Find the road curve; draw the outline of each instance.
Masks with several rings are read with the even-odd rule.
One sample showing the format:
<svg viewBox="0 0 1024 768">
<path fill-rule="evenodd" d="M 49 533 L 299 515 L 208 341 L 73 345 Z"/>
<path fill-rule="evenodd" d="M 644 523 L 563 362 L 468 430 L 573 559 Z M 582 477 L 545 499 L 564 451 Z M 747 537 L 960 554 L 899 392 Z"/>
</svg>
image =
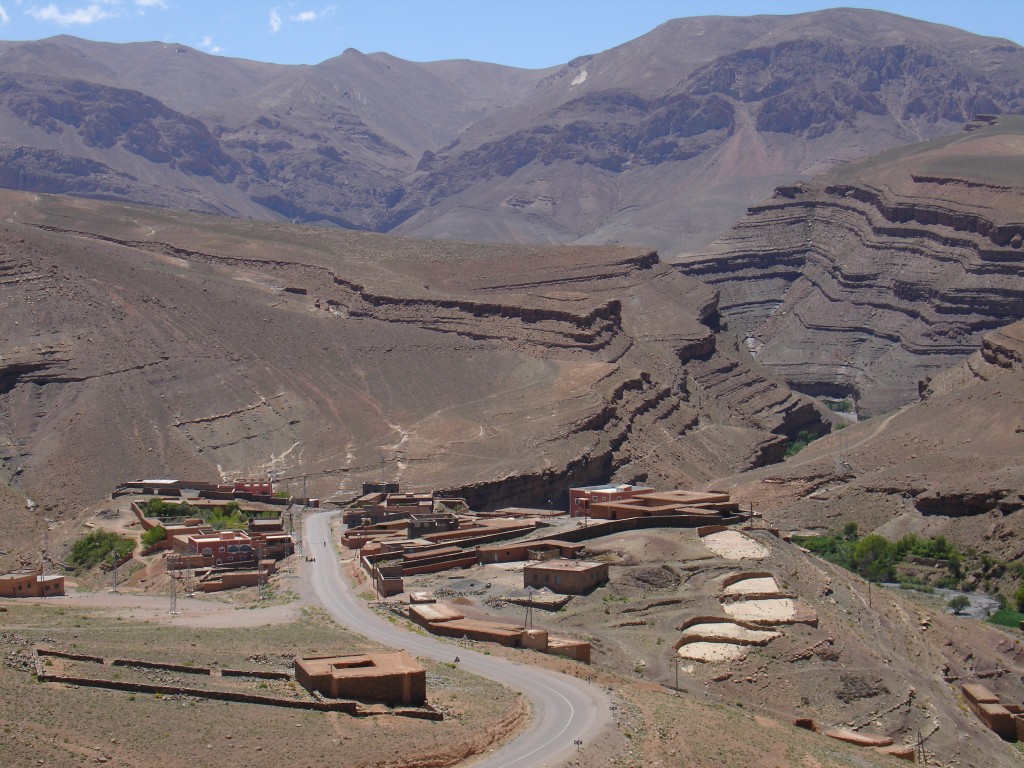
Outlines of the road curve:
<svg viewBox="0 0 1024 768">
<path fill-rule="evenodd" d="M 484 757 L 467 762 L 475 768 L 531 768 L 559 765 L 576 751 L 575 740 L 582 740 L 585 746 L 596 738 L 611 722 L 608 698 L 600 688 L 566 675 L 482 654 L 400 629 L 374 613 L 363 600 L 354 595 L 341 575 L 337 554 L 331 542 L 330 519 L 335 513 L 323 512 L 310 515 L 305 522 L 305 547 L 316 559 L 312 566 L 311 585 L 324 607 L 335 620 L 368 638 L 387 645 L 402 648 L 415 655 L 451 663 L 457 655 L 462 669 L 497 682 L 526 695 L 533 705 L 533 717 L 527 729 L 513 740 Z"/>
</svg>

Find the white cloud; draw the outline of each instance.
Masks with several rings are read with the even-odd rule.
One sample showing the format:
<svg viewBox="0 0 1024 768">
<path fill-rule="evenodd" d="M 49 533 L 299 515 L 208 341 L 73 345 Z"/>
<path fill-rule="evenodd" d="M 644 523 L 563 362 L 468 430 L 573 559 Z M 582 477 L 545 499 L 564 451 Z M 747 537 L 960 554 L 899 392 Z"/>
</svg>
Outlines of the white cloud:
<svg viewBox="0 0 1024 768">
<path fill-rule="evenodd" d="M 166 10 L 167 7 L 166 0 L 134 0 L 135 4 L 136 5 L 143 8 L 158 8 Z"/>
<path fill-rule="evenodd" d="M 282 29 L 286 22 L 306 23 L 324 19 L 336 13 L 337 5 L 329 5 L 320 10 L 305 10 L 282 17 L 282 8 L 279 6 L 272 8 L 269 13 L 269 25 L 271 33 L 277 33 Z M 294 7 L 294 3 L 289 3 L 289 7 Z"/>
<path fill-rule="evenodd" d="M 0 6 L 0 26 L 8 24 L 10 20 L 10 18 L 6 10 L 3 6 Z"/>
<path fill-rule="evenodd" d="M 201 41 L 199 46 L 214 54 L 222 52 L 223 49 L 219 46 L 215 45 L 211 36 L 208 35 L 203 37 L 202 41 Z"/>
<path fill-rule="evenodd" d="M 116 14 L 104 9 L 101 5 L 96 3 L 64 12 L 53 4 L 41 7 L 34 6 L 26 10 L 26 14 L 39 21 L 53 22 L 63 26 L 79 24 L 86 25 L 116 16 Z"/>
</svg>

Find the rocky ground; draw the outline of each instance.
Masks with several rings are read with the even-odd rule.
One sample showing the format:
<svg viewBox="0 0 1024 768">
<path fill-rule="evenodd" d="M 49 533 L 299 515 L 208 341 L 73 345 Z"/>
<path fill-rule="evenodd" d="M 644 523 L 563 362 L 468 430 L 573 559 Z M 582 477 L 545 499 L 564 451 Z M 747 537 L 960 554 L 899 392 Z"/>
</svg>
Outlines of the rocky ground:
<svg viewBox="0 0 1024 768">
<path fill-rule="evenodd" d="M 797 717 L 813 717 L 823 728 L 848 726 L 868 734 L 890 735 L 899 743 L 912 743 L 920 732 L 937 765 L 1014 765 L 1020 756 L 964 711 L 958 692 L 960 682 L 982 680 L 1010 701 L 1024 700 L 1024 646 L 1019 635 L 975 620 L 947 615 L 942 606 L 927 607 L 897 591 L 873 588 L 852 574 L 821 561 L 761 530 L 748 533 L 745 541 L 701 542 L 692 531 L 647 531 L 619 535 L 588 543 L 588 555 L 612 563 L 610 583 L 552 613 L 534 608 L 534 624 L 564 635 L 591 639 L 595 668 L 673 688 L 676 680 L 675 646 L 686 639 L 678 671 L 679 686 L 688 701 L 717 703 L 770 720 L 776 727 Z M 515 565 L 481 567 L 456 574 L 415 577 L 414 586 L 440 590 L 470 617 L 490 616 L 521 625 L 526 609 L 499 599 L 522 591 L 522 575 Z M 732 581 L 744 573 L 753 587 Z"/>
<path fill-rule="evenodd" d="M 295 653 L 357 652 L 366 648 L 365 641 L 339 628 L 317 611 L 307 612 L 300 620 L 249 628 L 241 633 L 236 628 L 210 629 L 124 619 L 96 609 L 5 600 L 0 647 L 4 662 L 0 674 L 5 695 L 0 703 L 4 724 L 0 738 L 5 761 L 73 767 L 98 763 L 121 766 L 171 765 L 311 765 L 335 761 L 341 753 L 348 766 L 448 765 L 463 756 L 467 749 L 484 749 L 518 723 L 523 714 L 517 695 L 445 665 L 429 664 L 429 699 L 447 715 L 440 723 L 393 717 L 350 718 L 344 715 L 219 702 L 179 696 L 157 696 L 35 682 L 25 665 L 27 647 L 39 641 L 63 650 L 104 656 L 142 658 L 164 662 L 263 669 L 288 668 Z"/>
<path fill-rule="evenodd" d="M 846 521 L 858 522 L 862 532 L 876 530 L 894 540 L 907 532 L 930 536 L 944 535 L 960 546 L 1005 561 L 1017 561 L 1024 553 L 1021 534 L 1024 511 L 1024 478 L 1018 457 L 1024 454 L 1024 396 L 1021 374 L 1024 351 L 1024 325 L 1017 323 L 985 336 L 979 350 L 959 366 L 936 376 L 925 391 L 923 400 L 887 415 L 869 419 L 818 440 L 782 464 L 723 479 L 715 483 L 763 510 L 767 519 L 787 529 L 838 532 Z"/>
</svg>

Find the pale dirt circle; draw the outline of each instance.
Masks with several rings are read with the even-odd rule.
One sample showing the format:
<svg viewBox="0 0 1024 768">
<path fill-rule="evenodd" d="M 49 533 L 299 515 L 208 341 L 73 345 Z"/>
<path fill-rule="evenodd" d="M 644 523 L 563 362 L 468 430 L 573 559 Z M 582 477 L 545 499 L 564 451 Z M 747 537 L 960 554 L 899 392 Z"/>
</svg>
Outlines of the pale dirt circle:
<svg viewBox="0 0 1024 768">
<path fill-rule="evenodd" d="M 725 611 L 738 620 L 755 622 L 762 621 L 770 622 L 775 621 L 782 622 L 791 620 L 796 617 L 796 604 L 794 600 L 786 598 L 770 598 L 758 600 L 744 600 L 724 604 Z"/>
<path fill-rule="evenodd" d="M 774 578 L 770 577 L 755 577 L 736 582 L 724 588 L 724 593 L 728 595 L 739 594 L 773 594 L 779 591 L 778 585 Z"/>
<path fill-rule="evenodd" d="M 748 629 L 732 622 L 709 622 L 688 627 L 683 633 L 683 637 L 696 636 L 724 641 L 734 640 L 746 643 L 766 643 L 781 636 L 781 633 L 773 631 Z"/>
<path fill-rule="evenodd" d="M 744 657 L 746 653 L 745 647 L 731 643 L 717 643 L 699 641 L 681 646 L 678 650 L 678 655 L 684 659 L 713 663 L 714 662 L 735 661 Z"/>
<path fill-rule="evenodd" d="M 738 560 L 747 559 L 753 559 L 757 560 L 766 558 L 769 553 L 768 549 L 759 543 L 737 531 L 728 530 L 712 534 L 701 539 L 703 545 L 722 558 Z"/>
</svg>

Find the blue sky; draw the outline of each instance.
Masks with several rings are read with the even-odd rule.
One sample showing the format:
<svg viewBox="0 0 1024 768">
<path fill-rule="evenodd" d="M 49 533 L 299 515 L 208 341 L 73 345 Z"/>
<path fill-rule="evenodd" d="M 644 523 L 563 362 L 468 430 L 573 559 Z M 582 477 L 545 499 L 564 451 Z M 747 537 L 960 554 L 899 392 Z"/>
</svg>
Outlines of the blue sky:
<svg viewBox="0 0 1024 768">
<path fill-rule="evenodd" d="M 714 13 L 720 15 L 782 14 L 816 10 L 842 4 L 793 0 L 722 0 L 712 3 L 683 0 L 415 0 L 289 0 L 278 2 L 227 0 L 77 0 L 54 2 L 34 0 L 0 0 L 0 40 L 33 40 L 63 33 L 108 42 L 159 41 L 181 43 L 215 54 L 288 64 L 321 62 L 351 47 L 367 53 L 381 51 L 414 61 L 466 58 L 534 69 L 563 63 L 579 55 L 599 52 L 642 35 L 668 19 Z M 1020 0 L 925 0 L 900 2 L 845 3 L 852 7 L 875 8 L 1024 43 L 1024 16 Z"/>
</svg>

